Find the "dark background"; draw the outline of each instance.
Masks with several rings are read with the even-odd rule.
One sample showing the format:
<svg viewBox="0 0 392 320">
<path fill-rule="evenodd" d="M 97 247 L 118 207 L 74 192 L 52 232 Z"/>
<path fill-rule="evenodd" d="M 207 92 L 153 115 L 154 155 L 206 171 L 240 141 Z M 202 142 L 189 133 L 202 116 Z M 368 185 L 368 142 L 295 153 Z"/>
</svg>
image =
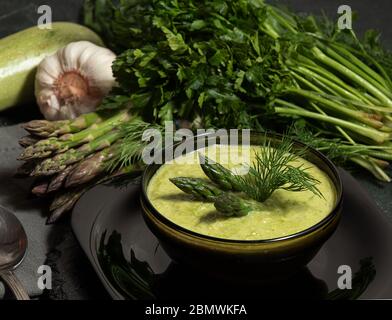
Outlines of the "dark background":
<svg viewBox="0 0 392 320">
<path fill-rule="evenodd" d="M 315 13 L 323 11 L 330 17 L 337 17 L 337 7 L 344 4 L 350 5 L 353 11 L 357 12 L 360 19 L 360 24 L 354 21 L 353 28 L 361 35 L 365 29 L 373 28 L 382 31 L 384 41 L 392 48 L 392 30 L 389 26 L 391 22 L 392 14 L 392 0 L 375 0 L 371 1 L 367 0 L 280 0 L 274 2 L 288 5 L 295 10 L 301 12 L 313 12 Z M 23 0 L 0 0 L 0 38 L 7 35 L 36 24 L 38 17 L 37 10 L 38 6 L 45 4 L 51 6 L 53 15 L 53 21 L 69 21 L 80 22 L 82 17 L 81 11 L 83 4 L 83 0 L 35 0 L 31 1 Z"/>
<path fill-rule="evenodd" d="M 44 298 L 55 299 L 91 299 L 96 298 L 103 299 L 108 297 L 91 267 L 84 254 L 79 247 L 70 229 L 69 225 L 66 221 L 64 224 L 56 225 L 57 231 L 57 238 L 51 244 L 53 248 L 48 254 L 48 262 L 54 271 L 54 290 L 47 292 Z M 382 32 L 382 39 L 386 46 L 392 49 L 392 28 L 389 27 L 392 19 L 392 0 L 344 0 L 285 0 L 273 2 L 287 5 L 297 11 L 302 12 L 320 13 L 324 11 L 329 17 L 337 18 L 337 10 L 339 6 L 345 4 L 350 5 L 353 11 L 357 13 L 360 19 L 358 22 L 354 21 L 353 26 L 356 32 L 361 36 L 365 30 L 372 28 Z M 82 22 L 82 12 L 83 0 L 0 0 L 0 38 L 31 26 L 36 25 L 39 15 L 36 9 L 41 5 L 49 5 L 52 9 L 53 21 L 65 21 Z M 0 125 L 16 123 L 39 116 L 38 111 L 31 107 L 26 112 L 26 108 L 20 107 L 0 113 Z M 391 211 L 389 205 L 382 196 L 381 189 L 370 183 L 364 186 L 369 190 L 376 201 L 387 212 Z"/>
</svg>

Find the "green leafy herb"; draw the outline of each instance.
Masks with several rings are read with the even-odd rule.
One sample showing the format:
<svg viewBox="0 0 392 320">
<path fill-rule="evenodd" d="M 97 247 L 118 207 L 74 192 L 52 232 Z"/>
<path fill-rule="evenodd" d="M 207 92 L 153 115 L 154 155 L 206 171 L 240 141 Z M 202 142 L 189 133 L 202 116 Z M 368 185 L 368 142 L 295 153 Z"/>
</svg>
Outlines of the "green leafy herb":
<svg viewBox="0 0 392 320">
<path fill-rule="evenodd" d="M 262 0 L 202 0 L 198 1 L 130 0 L 86 0 L 85 23 L 102 34 L 109 46 L 119 54 L 113 66 L 113 70 L 119 86 L 100 108 L 112 109 L 131 102 L 135 111 L 146 121 L 159 122 L 175 119 L 185 120 L 204 127 L 237 128 L 258 128 L 263 127 L 284 132 L 298 119 L 305 120 L 306 126 L 313 134 L 325 139 L 321 150 L 326 151 L 330 145 L 343 161 L 351 161 L 367 169 L 380 180 L 391 181 L 383 169 L 387 153 L 391 154 L 392 126 L 392 55 L 379 44 L 379 35 L 369 31 L 361 42 L 352 30 L 341 31 L 330 20 L 309 15 L 303 16 L 266 3 Z M 381 146 L 389 149 L 369 155 L 353 155 L 353 148 L 335 148 L 334 138 L 356 147 Z"/>
</svg>

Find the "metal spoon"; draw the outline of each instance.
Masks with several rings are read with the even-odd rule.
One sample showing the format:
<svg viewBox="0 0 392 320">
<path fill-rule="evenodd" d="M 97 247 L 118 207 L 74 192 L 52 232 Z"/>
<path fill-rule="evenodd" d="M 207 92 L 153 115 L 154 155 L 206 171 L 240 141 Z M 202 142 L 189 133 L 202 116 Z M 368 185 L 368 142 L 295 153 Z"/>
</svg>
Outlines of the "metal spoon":
<svg viewBox="0 0 392 320">
<path fill-rule="evenodd" d="M 5 209 L 0 207 L 0 276 L 8 285 L 13 292 L 17 300 L 29 300 L 29 296 L 16 276 L 14 275 L 13 270 L 18 267 L 23 260 L 24 259 L 27 247 L 27 237 L 24 229 L 22 225 L 15 215 Z"/>
</svg>

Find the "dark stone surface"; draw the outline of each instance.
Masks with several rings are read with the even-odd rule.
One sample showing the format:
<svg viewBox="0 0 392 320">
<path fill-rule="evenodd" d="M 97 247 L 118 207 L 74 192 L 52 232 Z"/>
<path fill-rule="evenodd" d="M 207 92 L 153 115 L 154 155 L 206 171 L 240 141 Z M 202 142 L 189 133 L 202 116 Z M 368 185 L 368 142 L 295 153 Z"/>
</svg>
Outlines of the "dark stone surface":
<svg viewBox="0 0 392 320">
<path fill-rule="evenodd" d="M 353 26 L 358 33 L 362 34 L 364 30 L 371 28 L 377 29 L 381 31 L 384 39 L 392 39 L 392 28 L 389 27 L 390 18 L 392 13 L 392 1 L 388 0 L 379 0 L 375 1 L 363 0 L 349 0 L 345 1 L 337 0 L 279 0 L 278 3 L 285 4 L 299 12 L 313 12 L 315 13 L 324 11 L 329 17 L 337 17 L 337 8 L 343 4 L 350 5 L 353 11 L 357 12 L 360 19 L 358 22 L 354 22 Z M 83 0 L 34 0 L 30 1 L 26 0 L 0 0 L 0 37 L 2 37 L 33 25 L 37 22 L 39 15 L 37 11 L 38 6 L 43 4 L 48 5 L 52 8 L 53 16 L 53 21 L 72 21 L 76 22 L 81 21 L 82 16 L 81 11 L 83 4 Z"/>
<path fill-rule="evenodd" d="M 344 1 L 340 0 L 278 0 L 277 3 L 286 4 L 291 8 L 299 12 L 307 12 L 318 13 L 325 12 L 330 17 L 337 18 L 338 17 L 337 13 L 338 7 L 344 4 L 350 6 L 353 12 L 357 14 L 358 19 L 353 22 L 353 29 L 361 36 L 367 29 L 375 29 L 381 31 L 384 42 L 388 47 L 392 48 L 392 28 L 390 28 L 390 22 L 392 11 L 392 1 L 388 0 L 379 0 L 375 1 L 365 0 L 348 0 Z"/>
<path fill-rule="evenodd" d="M 107 299 L 107 295 L 76 241 L 66 221 L 64 225 L 58 225 L 56 235 L 50 240 L 54 249 L 48 253 L 48 264 L 53 265 L 55 278 L 54 289 L 50 292 L 46 292 L 43 298 L 52 299 Z M 354 23 L 354 28 L 360 35 L 365 30 L 370 28 L 379 29 L 382 33 L 384 43 L 392 49 L 392 28 L 389 27 L 392 10 L 392 0 L 384 0 L 371 1 L 365 0 L 351 0 L 347 1 L 335 0 L 281 0 L 277 3 L 287 4 L 294 9 L 301 12 L 312 12 L 317 13 L 323 11 L 331 17 L 336 17 L 338 5 L 349 4 L 360 16 L 360 21 Z M 39 17 L 37 10 L 38 6 L 44 4 L 51 6 L 53 15 L 53 21 L 66 21 L 81 22 L 83 0 L 48 0 L 44 1 L 38 0 L 29 1 L 25 0 L 0 0 L 0 38 L 36 24 Z M 360 180 L 392 220 L 392 204 L 390 200 L 392 195 L 392 188 L 383 184 L 378 184 L 372 179 L 365 175 Z M 4 125 L 22 122 L 26 120 L 39 117 L 38 111 L 30 106 L 17 108 L 4 112 L 0 112 L 0 125 Z"/>
<path fill-rule="evenodd" d="M 38 19 L 41 15 L 36 12 L 40 5 L 49 5 L 52 9 L 53 21 L 68 21 L 77 22 L 81 20 L 82 14 L 81 10 L 83 4 L 83 0 L 48 0 L 44 1 L 40 0 L 0 0 L 0 38 L 37 24 Z"/>
<path fill-rule="evenodd" d="M 82 251 L 73 234 L 68 219 L 62 223 L 54 226 L 54 231 L 52 235 L 48 240 L 52 249 L 47 255 L 47 259 L 46 263 L 52 267 L 53 275 L 53 289 L 45 292 L 41 299 L 109 299 L 108 295 L 102 286 L 83 251 Z M 38 6 L 44 4 L 51 6 L 53 17 L 53 21 L 67 21 L 80 22 L 82 15 L 82 11 L 83 0 L 52 0 L 44 1 L 36 0 L 32 1 L 22 0 L 0 0 L 0 38 L 18 31 L 35 25 L 40 15 L 37 12 Z M 30 106 L 22 106 L 1 112 L 0 113 L 0 126 L 9 125 L 26 121 L 31 119 L 42 118 L 37 108 L 33 108 Z"/>
</svg>

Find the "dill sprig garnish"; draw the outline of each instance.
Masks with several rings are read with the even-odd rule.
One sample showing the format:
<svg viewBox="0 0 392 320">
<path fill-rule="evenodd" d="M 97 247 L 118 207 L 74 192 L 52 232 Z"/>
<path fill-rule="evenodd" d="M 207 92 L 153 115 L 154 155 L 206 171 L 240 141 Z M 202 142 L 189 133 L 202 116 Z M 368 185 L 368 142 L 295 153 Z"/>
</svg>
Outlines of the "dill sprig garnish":
<svg viewBox="0 0 392 320">
<path fill-rule="evenodd" d="M 392 160 L 392 145 L 390 144 L 369 146 L 361 144 L 357 144 L 337 138 L 329 137 L 330 138 L 323 137 L 318 134 L 304 128 L 299 125 L 298 126 L 294 126 L 288 131 L 288 135 L 294 139 L 298 140 L 307 145 L 316 149 L 325 155 L 336 164 L 340 165 L 344 165 L 347 160 L 352 160 L 356 157 L 372 157 L 376 156 L 380 159 L 385 160 Z"/>
<path fill-rule="evenodd" d="M 305 148 L 299 150 L 293 151 L 293 142 L 284 136 L 278 145 L 271 147 L 271 140 L 264 139 L 262 147 L 262 151 L 256 151 L 255 160 L 249 170 L 248 174 L 244 175 L 237 175 L 236 178 L 240 187 L 243 192 L 256 201 L 263 202 L 267 200 L 273 193 L 276 189 L 282 189 L 295 192 L 308 190 L 318 196 L 322 196 L 316 185 L 320 182 L 307 172 L 308 168 L 303 164 L 296 166 L 292 163 L 306 154 Z"/>
</svg>

